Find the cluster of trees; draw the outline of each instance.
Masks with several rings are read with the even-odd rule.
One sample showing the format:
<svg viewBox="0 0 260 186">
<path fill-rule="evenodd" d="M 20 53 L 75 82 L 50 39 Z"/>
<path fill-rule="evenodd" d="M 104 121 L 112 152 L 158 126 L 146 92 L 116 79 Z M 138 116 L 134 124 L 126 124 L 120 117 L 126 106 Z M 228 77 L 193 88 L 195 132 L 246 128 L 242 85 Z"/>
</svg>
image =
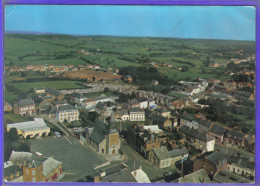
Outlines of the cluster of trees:
<svg viewBox="0 0 260 186">
<path fill-rule="evenodd" d="M 209 100 L 201 99 L 197 102 L 200 104 L 206 104 L 210 106 L 208 108 L 204 108 L 202 111 L 209 120 L 213 121 L 217 121 L 229 127 L 241 129 L 243 133 L 254 132 L 254 127 L 245 124 L 245 120 L 250 120 L 254 119 L 255 115 L 255 108 L 251 106 L 244 106 L 240 107 L 235 105 L 229 106 L 223 101 L 219 99 L 211 99 Z"/>
<path fill-rule="evenodd" d="M 17 129 L 13 128 L 11 128 L 9 132 L 5 131 L 4 134 L 4 161 L 8 161 L 9 158 L 13 150 L 18 151 L 30 152 L 30 147 L 27 143 L 22 140 L 19 140 L 20 136 L 18 134 Z"/>
<path fill-rule="evenodd" d="M 140 85 L 141 89 L 146 90 L 163 93 L 165 94 L 169 92 L 170 90 L 171 89 L 167 86 L 177 83 L 172 80 L 171 80 L 166 76 L 162 74 L 156 69 L 152 67 L 137 67 L 129 66 L 127 67 L 121 67 L 120 70 L 120 74 L 123 75 L 131 75 L 133 78 L 133 84 Z M 151 86 L 151 81 L 153 80 L 157 80 L 159 83 L 159 85 L 155 86 Z"/>
<path fill-rule="evenodd" d="M 81 111 L 80 112 L 80 116 L 79 114 L 80 123 L 81 121 L 83 127 L 89 127 L 93 124 L 91 123 L 94 122 L 99 116 L 99 114 L 98 113 L 94 111 L 95 112 L 89 112 L 85 110 Z"/>
</svg>

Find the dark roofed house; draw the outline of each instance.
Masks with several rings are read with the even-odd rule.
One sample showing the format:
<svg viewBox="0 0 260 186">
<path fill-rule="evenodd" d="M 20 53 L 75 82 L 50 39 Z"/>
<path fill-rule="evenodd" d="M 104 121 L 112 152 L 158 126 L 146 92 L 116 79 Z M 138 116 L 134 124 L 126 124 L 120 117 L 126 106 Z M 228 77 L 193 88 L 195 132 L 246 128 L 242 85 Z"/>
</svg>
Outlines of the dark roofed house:
<svg viewBox="0 0 260 186">
<path fill-rule="evenodd" d="M 140 107 L 140 102 L 138 100 L 134 99 L 130 101 L 132 107 Z"/>
<path fill-rule="evenodd" d="M 47 88 L 45 92 L 47 94 L 45 95 L 51 97 L 51 100 L 56 99 L 60 100 L 63 99 L 64 99 L 64 94 L 63 94 L 56 90 L 49 88 Z"/>
<path fill-rule="evenodd" d="M 193 129 L 191 129 L 187 126 L 183 126 L 178 130 L 181 132 L 186 135 L 186 139 L 193 143 L 198 149 L 209 152 L 214 150 L 214 146 L 215 142 L 213 138 L 207 134 L 205 134 Z"/>
<path fill-rule="evenodd" d="M 245 134 L 242 133 L 234 130 L 228 130 L 225 134 L 224 138 L 224 142 L 227 144 L 230 144 L 234 146 L 243 147 L 244 145 L 244 140 Z"/>
<path fill-rule="evenodd" d="M 193 166 L 193 170 L 194 172 L 199 170 L 203 168 L 204 167 L 208 175 L 212 178 L 216 171 L 227 168 L 227 158 L 224 154 L 217 151 L 216 151 L 212 153 L 206 152 L 208 153 L 205 153 L 196 159 L 194 161 Z"/>
<path fill-rule="evenodd" d="M 218 142 L 222 143 L 224 140 L 224 134 L 226 133 L 227 129 L 218 125 L 214 124 L 210 129 L 209 134 L 211 136 L 215 139 L 216 142 Z"/>
<path fill-rule="evenodd" d="M 26 115 L 31 115 L 35 114 L 35 104 L 33 100 L 29 99 L 22 99 L 20 100 L 15 102 L 13 108 L 13 110 L 15 114 Z"/>
<path fill-rule="evenodd" d="M 249 179 L 253 180 L 255 176 L 255 162 L 250 160 L 251 159 L 246 159 L 238 157 L 236 158 L 234 158 L 231 163 L 228 164 L 228 170 L 232 172 L 241 176 L 246 177 Z"/>
<path fill-rule="evenodd" d="M 69 122 L 77 120 L 79 120 L 79 113 L 78 109 L 71 105 L 64 105 L 57 108 L 56 115 L 56 120 L 60 122 L 64 122 L 65 120 Z"/>
<path fill-rule="evenodd" d="M 160 167 L 158 168 L 166 168 L 171 166 L 172 164 L 172 159 L 166 147 L 164 146 L 160 146 L 162 147 L 154 148 L 152 150 L 150 154 L 149 152 L 149 157 L 148 159 L 153 163 L 158 166 Z"/>
<path fill-rule="evenodd" d="M 182 147 L 181 149 L 177 149 L 179 148 L 169 151 L 169 154 L 172 159 L 172 164 L 175 165 L 175 163 L 180 163 L 181 160 L 184 161 L 188 159 L 188 151 L 186 147 Z"/>
<path fill-rule="evenodd" d="M 196 118 L 196 120 L 198 124 L 198 129 L 200 132 L 204 132 L 208 133 L 210 128 L 212 124 L 212 122 L 205 120 L 201 120 L 203 119 Z"/>
<path fill-rule="evenodd" d="M 153 124 L 156 124 L 160 126 L 160 128 L 167 130 L 172 130 L 173 128 L 173 124 L 171 120 L 167 118 L 162 116 L 155 113 L 151 113 L 149 116 L 149 120 L 150 118 L 153 122 Z"/>
<path fill-rule="evenodd" d="M 220 170 L 214 175 L 213 180 L 218 183 L 252 183 L 255 181 L 251 180 L 250 180 L 241 176 L 231 172 L 227 170 Z"/>
<path fill-rule="evenodd" d="M 22 168 L 19 166 L 15 164 L 12 164 L 6 167 L 4 167 L 4 181 L 7 182 L 23 182 L 23 177 Z"/>
</svg>

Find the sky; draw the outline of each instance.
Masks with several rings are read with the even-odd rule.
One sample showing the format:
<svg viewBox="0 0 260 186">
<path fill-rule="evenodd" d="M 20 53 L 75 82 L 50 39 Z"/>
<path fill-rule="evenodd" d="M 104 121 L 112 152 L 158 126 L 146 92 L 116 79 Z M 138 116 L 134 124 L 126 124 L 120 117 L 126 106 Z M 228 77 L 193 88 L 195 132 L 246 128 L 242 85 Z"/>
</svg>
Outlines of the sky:
<svg viewBox="0 0 260 186">
<path fill-rule="evenodd" d="M 185 38 L 220 39 L 241 40 L 255 40 L 255 8 L 248 6 L 141 6 L 137 5 L 129 6 L 124 5 L 120 6 L 116 5 L 5 5 L 5 31 L 10 32 L 40 32 L 64 34 L 75 35 L 108 35 L 115 36 L 148 37 L 162 37 Z"/>
</svg>

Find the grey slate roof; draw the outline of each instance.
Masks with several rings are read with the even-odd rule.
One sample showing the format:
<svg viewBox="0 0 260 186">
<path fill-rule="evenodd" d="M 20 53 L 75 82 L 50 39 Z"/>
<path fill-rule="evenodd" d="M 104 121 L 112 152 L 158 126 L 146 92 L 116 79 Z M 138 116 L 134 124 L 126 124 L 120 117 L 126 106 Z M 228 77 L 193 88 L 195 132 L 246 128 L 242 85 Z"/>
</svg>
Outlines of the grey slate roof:
<svg viewBox="0 0 260 186">
<path fill-rule="evenodd" d="M 169 153 L 170 157 L 174 158 L 180 156 L 188 154 L 188 151 L 186 147 L 184 147 L 180 149 L 176 149 L 169 151 Z"/>
<path fill-rule="evenodd" d="M 214 124 L 210 130 L 210 132 L 212 132 L 213 133 L 222 136 L 220 135 L 224 135 L 224 134 L 227 130 L 227 129 L 222 127 L 218 125 L 216 125 Z"/>
<path fill-rule="evenodd" d="M 138 107 L 135 107 L 131 109 L 130 112 L 131 114 L 131 112 L 135 112 L 144 113 L 144 110 Z"/>
<path fill-rule="evenodd" d="M 191 114 L 184 114 L 180 116 L 181 118 L 191 122 L 191 121 L 195 119 L 195 116 Z"/>
<path fill-rule="evenodd" d="M 132 100 L 131 101 L 132 106 L 134 104 L 138 104 L 139 103 L 136 99 L 134 99 Z"/>
<path fill-rule="evenodd" d="M 171 158 L 166 147 L 164 146 L 163 146 L 156 148 L 152 149 L 154 153 L 159 160 L 163 160 Z"/>
<path fill-rule="evenodd" d="M 94 123 L 93 124 L 93 128 L 94 128 L 89 137 L 91 140 L 97 144 L 98 144 L 104 140 L 107 134 L 108 135 L 110 133 L 114 133 L 119 131 L 114 131 L 117 129 L 112 130 L 112 128 L 110 131 L 110 126 L 104 123 L 99 120 L 96 119 Z"/>
<path fill-rule="evenodd" d="M 204 142 L 206 142 L 214 140 L 215 139 L 207 134 L 205 134 L 193 129 L 191 129 L 187 126 L 183 126 L 178 130 L 181 132 L 187 135 L 200 140 Z"/>
<path fill-rule="evenodd" d="M 118 172 L 116 172 L 110 175 L 103 177 L 103 181 L 106 182 L 118 182 L 116 183 L 121 182 L 135 183 L 137 182 L 129 170 L 125 168 L 125 169 L 122 170 Z"/>
<path fill-rule="evenodd" d="M 208 120 L 203 120 L 196 118 L 196 121 L 200 124 L 205 126 L 208 127 L 211 125 L 211 122 L 207 121 Z"/>
<path fill-rule="evenodd" d="M 253 162 L 248 161 L 248 159 L 235 158 L 233 161 L 233 165 L 234 164 L 239 167 L 248 169 L 253 170 L 255 169 L 255 163 Z"/>
<path fill-rule="evenodd" d="M 59 96 L 60 94 L 58 91 L 50 88 L 47 88 L 46 91 L 54 95 Z"/>
<path fill-rule="evenodd" d="M 233 173 L 227 170 L 220 170 L 220 171 L 216 173 L 213 179 L 218 182 L 223 183 L 252 183 L 255 181 L 247 179 L 246 178 L 239 175 Z"/>
<path fill-rule="evenodd" d="M 210 178 L 208 176 L 207 172 L 203 169 L 200 170 L 195 172 L 194 172 L 188 175 L 186 175 L 183 177 L 181 177 L 175 181 L 173 182 L 182 183 L 211 183 Z"/>
<path fill-rule="evenodd" d="M 71 110 L 77 110 L 74 106 L 70 105 L 62 105 L 64 106 L 60 106 L 58 109 L 58 112 L 66 111 Z"/>
<path fill-rule="evenodd" d="M 208 160 L 214 164 L 214 165 L 218 166 L 220 162 L 221 165 L 225 165 L 226 162 L 227 164 L 227 157 L 223 154 L 220 152 L 214 151 L 216 152 L 211 153 L 208 157 Z"/>
<path fill-rule="evenodd" d="M 228 130 L 226 134 L 225 133 L 225 137 L 227 137 L 235 139 L 236 138 L 238 140 L 243 140 L 243 139 L 245 135 L 245 134 L 242 133 L 237 131 L 232 130 Z"/>
<path fill-rule="evenodd" d="M 6 168 L 4 168 L 4 177 L 7 177 L 5 176 L 9 177 L 13 174 L 15 180 L 16 176 L 16 172 L 19 172 L 20 173 L 19 176 L 22 176 L 22 168 L 21 168 L 17 165 L 13 164 L 15 165 L 12 165 Z"/>
<path fill-rule="evenodd" d="M 22 100 L 18 101 L 18 105 L 20 106 L 24 106 L 34 104 L 31 99 L 20 99 Z"/>
</svg>

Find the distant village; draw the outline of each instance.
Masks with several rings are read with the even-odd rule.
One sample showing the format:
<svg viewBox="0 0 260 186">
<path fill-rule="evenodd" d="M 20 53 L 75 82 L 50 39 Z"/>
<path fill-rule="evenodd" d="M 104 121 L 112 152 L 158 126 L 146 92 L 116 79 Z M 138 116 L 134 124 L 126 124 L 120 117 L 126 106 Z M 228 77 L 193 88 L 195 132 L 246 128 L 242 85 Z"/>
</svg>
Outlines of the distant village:
<svg viewBox="0 0 260 186">
<path fill-rule="evenodd" d="M 31 140 L 36 138 L 65 139 L 71 143 L 71 139 L 75 139 L 107 163 L 89 168 L 94 170 L 88 175 L 78 178 L 72 181 L 103 182 L 130 182 L 147 183 L 154 182 L 161 183 L 165 182 L 182 183 L 192 182 L 201 183 L 253 183 L 255 178 L 255 159 L 253 155 L 255 151 L 255 134 L 242 132 L 239 128 L 226 126 L 219 122 L 209 120 L 202 112 L 192 114 L 182 110 L 187 109 L 198 110 L 209 107 L 209 105 L 199 103 L 199 99 L 218 99 L 223 100 L 228 104 L 235 105 L 239 101 L 255 102 L 255 93 L 244 91 L 244 87 L 254 88 L 253 82 L 236 82 L 232 80 L 203 79 L 199 78 L 195 81 L 181 81 L 171 87 L 173 92 L 184 95 L 182 98 L 162 94 L 151 91 L 140 90 L 138 86 L 132 84 L 133 78 L 129 75 L 125 76 L 119 75 L 118 69 L 104 69 L 97 65 L 62 65 L 58 66 L 50 65 L 30 65 L 23 67 L 5 67 L 5 73 L 22 72 L 26 71 L 55 72 L 56 76 L 62 78 L 86 80 L 86 88 L 65 90 L 58 90 L 47 87 L 35 87 L 34 92 L 43 100 L 38 104 L 32 98 L 17 100 L 13 103 L 4 102 L 4 111 L 23 116 L 30 116 L 34 120 L 25 122 L 9 123 L 6 127 L 7 133 L 15 128 L 22 139 Z M 10 182 L 33 182 L 64 181 L 66 174 L 63 170 L 63 165 L 67 163 L 47 155 L 42 152 L 24 152 L 12 151 L 9 160 L 4 165 L 4 180 Z M 84 120 L 82 115 L 97 112 L 97 117 L 86 126 L 82 125 Z M 131 161 L 131 156 L 139 157 L 143 165 L 131 167 L 135 160 Z M 158 172 L 159 177 L 152 175 L 147 167 L 154 167 Z M 254 71 L 243 70 L 237 74 L 255 75 Z M 160 83 L 156 80 L 151 80 L 151 86 L 156 86 Z M 87 93 L 97 93 L 98 96 L 87 97 Z M 105 92 L 114 92 L 115 96 L 106 96 Z M 243 63 L 243 60 L 231 59 L 236 63 Z M 50 125 L 55 127 L 55 133 L 51 133 Z M 211 66 L 218 67 L 215 63 Z M 150 64 L 154 66 L 159 64 Z"/>
</svg>

